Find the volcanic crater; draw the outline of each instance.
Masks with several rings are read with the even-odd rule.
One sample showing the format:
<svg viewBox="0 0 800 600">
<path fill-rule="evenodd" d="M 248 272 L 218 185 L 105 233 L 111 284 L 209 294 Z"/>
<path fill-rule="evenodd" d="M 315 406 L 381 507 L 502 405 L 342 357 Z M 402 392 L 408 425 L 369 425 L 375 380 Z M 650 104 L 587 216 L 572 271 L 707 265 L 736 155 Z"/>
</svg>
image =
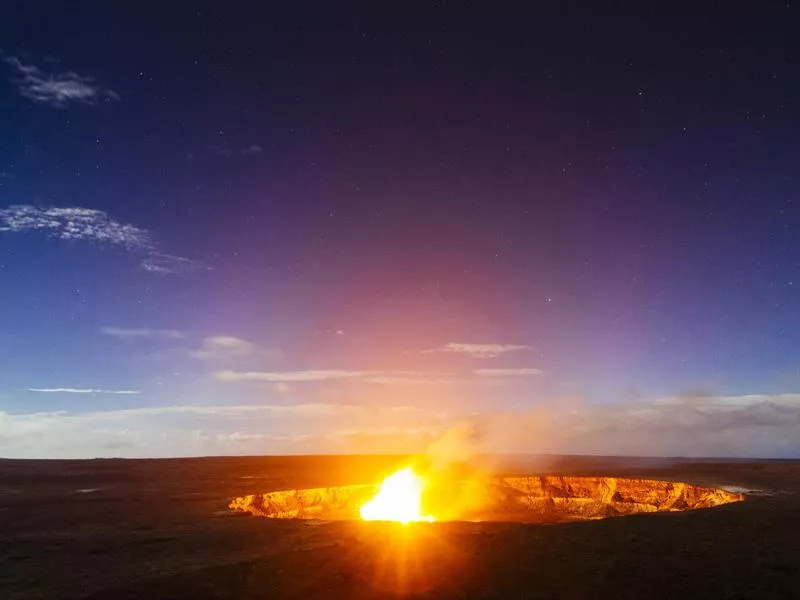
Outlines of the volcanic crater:
<svg viewBox="0 0 800 600">
<path fill-rule="evenodd" d="M 589 520 L 643 513 L 670 512 L 709 508 L 744 500 L 744 494 L 711 487 L 703 487 L 681 482 L 611 477 L 589 477 L 542 475 L 534 476 L 479 478 L 456 481 L 441 481 L 430 483 L 424 492 L 423 503 L 427 513 L 435 516 L 436 521 L 486 521 L 549 522 Z M 289 519 L 345 520 L 359 519 L 359 509 L 379 491 L 379 483 L 305 489 L 282 490 L 233 498 L 228 507 L 234 511 L 268 518 Z"/>
</svg>

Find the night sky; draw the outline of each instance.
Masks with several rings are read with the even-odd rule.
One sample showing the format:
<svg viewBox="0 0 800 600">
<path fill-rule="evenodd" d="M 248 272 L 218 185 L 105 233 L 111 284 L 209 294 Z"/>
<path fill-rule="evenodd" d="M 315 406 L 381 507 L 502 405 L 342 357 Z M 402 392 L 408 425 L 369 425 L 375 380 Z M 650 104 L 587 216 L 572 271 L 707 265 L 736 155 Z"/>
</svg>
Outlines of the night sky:
<svg viewBox="0 0 800 600">
<path fill-rule="evenodd" d="M 800 14 L 790 3 L 775 4 L 771 14 L 618 17 L 575 10 L 557 15 L 478 2 L 382 3 L 121 3 L 8 1 L 0 28 L 0 457 L 166 456 L 215 454 L 408 452 L 467 438 L 471 451 L 800 457 L 800 44 L 796 42 Z"/>
</svg>

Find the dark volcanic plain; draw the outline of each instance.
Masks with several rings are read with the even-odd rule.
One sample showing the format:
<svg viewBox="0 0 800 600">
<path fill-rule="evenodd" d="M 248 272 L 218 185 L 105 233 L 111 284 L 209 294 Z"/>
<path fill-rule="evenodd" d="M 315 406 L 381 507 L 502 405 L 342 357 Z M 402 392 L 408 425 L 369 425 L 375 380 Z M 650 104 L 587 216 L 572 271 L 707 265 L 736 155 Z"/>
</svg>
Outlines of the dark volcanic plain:
<svg viewBox="0 0 800 600">
<path fill-rule="evenodd" d="M 678 513 L 636 515 L 596 521 L 553 524 L 486 523 L 434 523 L 408 526 L 355 522 L 282 521 L 231 515 L 226 506 L 232 497 L 281 489 L 316 487 L 368 482 L 398 463 L 398 457 L 256 457 L 157 460 L 28 461 L 0 459 L 0 599 L 40 598 L 143 599 L 377 598 L 396 595 L 425 598 L 549 598 L 554 599 L 635 598 L 800 598 L 800 461 L 674 460 L 557 457 L 505 459 L 499 475 L 542 474 L 604 475 L 686 481 L 693 484 L 738 486 L 755 491 L 744 502 L 703 510 Z"/>
</svg>

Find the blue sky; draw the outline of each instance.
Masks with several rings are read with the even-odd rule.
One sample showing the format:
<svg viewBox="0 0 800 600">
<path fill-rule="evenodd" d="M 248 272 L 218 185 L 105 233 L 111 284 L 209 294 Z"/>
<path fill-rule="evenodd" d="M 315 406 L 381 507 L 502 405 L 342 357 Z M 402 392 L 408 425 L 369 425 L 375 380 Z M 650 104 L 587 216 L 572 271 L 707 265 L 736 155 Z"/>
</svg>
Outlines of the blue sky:
<svg viewBox="0 0 800 600">
<path fill-rule="evenodd" d="M 753 456 L 800 456 L 800 344 L 797 148 L 797 61 L 789 19 L 779 16 L 681 21 L 635 18 L 631 27 L 612 19 L 580 20 L 553 17 L 545 22 L 474 13 L 469 7 L 436 6 L 390 19 L 366 11 L 253 7 L 222 13 L 211 2 L 161 8 L 158 22 L 131 7 L 98 6 L 90 23 L 59 3 L 21 3 L 0 30 L 0 457 L 168 456 L 223 454 L 423 451 L 449 432 L 467 430 L 473 451 Z M 672 32 L 686 39 L 675 49 Z"/>
</svg>

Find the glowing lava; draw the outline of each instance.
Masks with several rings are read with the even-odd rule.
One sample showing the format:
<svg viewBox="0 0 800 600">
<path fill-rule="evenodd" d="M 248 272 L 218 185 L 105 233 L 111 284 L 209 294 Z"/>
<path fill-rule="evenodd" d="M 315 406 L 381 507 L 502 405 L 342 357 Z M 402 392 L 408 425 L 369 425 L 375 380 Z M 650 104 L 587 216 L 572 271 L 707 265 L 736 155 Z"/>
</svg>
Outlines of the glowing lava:
<svg viewBox="0 0 800 600">
<path fill-rule="evenodd" d="M 422 507 L 422 495 L 425 488 L 425 480 L 408 467 L 397 472 L 386 478 L 381 484 L 377 493 L 373 499 L 361 506 L 360 511 L 361 519 L 369 521 L 393 521 L 405 524 L 420 521 L 431 522 L 435 521 L 434 517 L 423 514 Z"/>
</svg>

